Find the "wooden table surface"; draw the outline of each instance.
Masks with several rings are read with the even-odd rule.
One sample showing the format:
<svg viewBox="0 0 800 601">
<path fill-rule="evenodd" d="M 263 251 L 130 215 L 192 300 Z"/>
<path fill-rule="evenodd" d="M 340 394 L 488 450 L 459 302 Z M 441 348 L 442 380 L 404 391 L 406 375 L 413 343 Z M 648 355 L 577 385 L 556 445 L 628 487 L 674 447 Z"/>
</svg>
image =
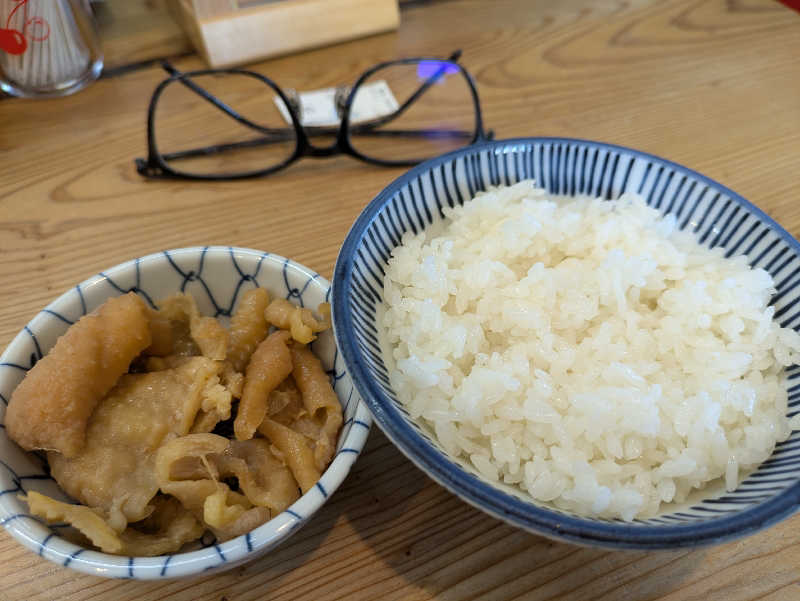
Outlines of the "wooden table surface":
<svg viewBox="0 0 800 601">
<path fill-rule="evenodd" d="M 552 2 L 545 0 L 418 0 L 404 3 L 400 31 L 266 62 L 254 67 L 284 85 L 304 91 L 347 82 L 377 61 L 416 55 L 446 55 L 458 47 L 464 50 L 463 62 L 477 80 L 487 124 L 501 137 L 544 135 L 582 137 L 626 145 L 664 156 L 703 172 L 744 195 L 796 235 L 800 234 L 800 14 L 773 0 L 575 0 Z M 344 157 L 322 160 L 306 159 L 277 175 L 260 180 L 218 183 L 142 180 L 134 170 L 133 158 L 144 154 L 146 102 L 164 73 L 146 60 L 169 53 L 181 69 L 200 65 L 174 26 L 134 15 L 120 25 L 106 5 L 101 14 L 111 74 L 72 97 L 42 101 L 0 99 L 0 348 L 4 347 L 41 307 L 71 286 L 102 269 L 137 256 L 175 247 L 218 244 L 252 247 L 291 257 L 328 277 L 349 226 L 370 199 L 404 170 L 373 167 Z M 556 543 L 512 528 L 466 505 L 424 476 L 374 427 L 365 450 L 346 482 L 307 526 L 268 556 L 223 574 L 176 581 L 111 581 L 83 575 L 41 560 L 0 531 L 0 600 L 111 600 L 240 601 L 260 599 L 392 599 L 679 600 L 800 600 L 800 515 L 745 540 L 711 548 L 673 552 L 609 552 Z M 161 11 L 152 1 L 138 11 Z M 132 61 L 138 68 L 119 69 Z"/>
</svg>

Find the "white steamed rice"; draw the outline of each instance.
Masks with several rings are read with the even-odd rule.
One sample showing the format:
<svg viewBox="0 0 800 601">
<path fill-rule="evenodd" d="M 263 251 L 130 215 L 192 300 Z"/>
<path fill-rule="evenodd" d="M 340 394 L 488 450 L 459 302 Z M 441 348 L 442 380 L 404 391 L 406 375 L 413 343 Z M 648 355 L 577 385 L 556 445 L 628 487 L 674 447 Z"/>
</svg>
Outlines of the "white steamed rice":
<svg viewBox="0 0 800 601">
<path fill-rule="evenodd" d="M 537 500 L 585 515 L 628 519 L 656 514 L 662 502 L 683 502 L 691 491 L 721 478 L 729 491 L 736 487 L 742 474 L 763 462 L 799 422 L 787 420 L 787 395 L 782 369 L 800 359 L 800 334 L 776 325 L 768 300 L 774 292 L 772 277 L 762 269 L 750 269 L 744 256 L 726 259 L 720 249 L 708 250 L 636 196 L 626 194 L 618 200 L 550 197 L 530 181 L 480 194 L 471 202 L 446 212 L 446 222 L 418 235 L 406 234 L 391 256 L 384 283 L 385 313 L 382 320 L 395 363 L 390 375 L 395 391 L 412 416 L 424 420 L 447 453 L 465 458 L 488 480 L 517 486 Z"/>
</svg>

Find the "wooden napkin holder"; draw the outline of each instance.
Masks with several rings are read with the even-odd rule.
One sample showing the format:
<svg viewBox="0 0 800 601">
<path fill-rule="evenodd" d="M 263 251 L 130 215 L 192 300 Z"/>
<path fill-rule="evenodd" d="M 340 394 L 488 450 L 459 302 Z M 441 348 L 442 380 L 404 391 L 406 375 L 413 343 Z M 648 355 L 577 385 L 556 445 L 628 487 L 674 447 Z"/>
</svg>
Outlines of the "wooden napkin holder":
<svg viewBox="0 0 800 601">
<path fill-rule="evenodd" d="M 225 67 L 252 62 L 274 56 L 331 44 L 396 29 L 400 22 L 398 0 L 171 0 L 170 5 L 171 11 L 188 35 L 197 51 L 212 68 Z"/>
</svg>

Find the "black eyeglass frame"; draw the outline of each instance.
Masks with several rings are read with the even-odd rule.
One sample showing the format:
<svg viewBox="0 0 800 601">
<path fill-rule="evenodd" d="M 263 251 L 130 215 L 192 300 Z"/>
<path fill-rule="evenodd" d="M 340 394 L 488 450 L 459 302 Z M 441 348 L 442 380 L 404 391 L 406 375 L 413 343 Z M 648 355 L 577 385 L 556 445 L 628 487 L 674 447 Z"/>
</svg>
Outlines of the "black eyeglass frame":
<svg viewBox="0 0 800 601">
<path fill-rule="evenodd" d="M 149 103 L 147 125 L 148 158 L 135 158 L 137 172 L 144 177 L 157 178 L 173 178 L 218 181 L 263 177 L 285 168 L 303 157 L 324 157 L 345 154 L 367 163 L 386 167 L 412 166 L 433 157 L 405 160 L 388 160 L 368 156 L 354 148 L 351 142 L 350 112 L 359 86 L 379 70 L 396 65 L 404 65 L 431 62 L 441 63 L 443 67 L 431 76 L 395 112 L 380 118 L 357 126 L 364 129 L 387 123 L 401 114 L 452 66 L 463 75 L 468 85 L 473 103 L 475 116 L 474 132 L 465 147 L 493 138 L 493 132 L 486 133 L 476 84 L 467 70 L 457 62 L 461 54 L 460 49 L 445 59 L 422 57 L 408 58 L 382 62 L 365 71 L 352 86 L 343 105 L 341 123 L 336 128 L 303 127 L 296 111 L 284 91 L 272 80 L 256 72 L 238 69 L 212 69 L 180 72 L 165 61 L 161 66 L 171 74 L 157 86 Z M 188 173 L 171 167 L 157 148 L 155 132 L 155 110 L 159 99 L 165 88 L 175 82 L 180 82 L 238 122 L 254 130 L 269 135 L 279 131 L 294 134 L 296 148 L 284 161 L 261 170 L 223 174 Z M 263 127 L 247 119 L 195 83 L 193 77 L 216 74 L 237 74 L 252 77 L 264 83 L 276 93 L 284 103 L 291 117 L 292 129 L 278 130 Z M 171 158 L 213 154 L 244 145 L 256 146 L 265 142 L 256 140 L 249 142 L 219 145 L 167 154 Z M 309 131 L 324 134 L 336 133 L 335 143 L 325 147 L 314 146 L 310 139 Z M 415 130 L 407 133 L 439 135 L 441 130 Z M 391 131 L 371 132 L 381 135 L 403 134 Z"/>
</svg>

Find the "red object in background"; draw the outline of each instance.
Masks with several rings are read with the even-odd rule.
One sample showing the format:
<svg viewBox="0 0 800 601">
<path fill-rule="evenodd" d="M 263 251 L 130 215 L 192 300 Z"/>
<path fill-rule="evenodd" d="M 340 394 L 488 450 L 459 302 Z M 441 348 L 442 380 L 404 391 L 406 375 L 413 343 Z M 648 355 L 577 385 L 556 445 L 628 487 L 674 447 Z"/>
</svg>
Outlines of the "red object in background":
<svg viewBox="0 0 800 601">
<path fill-rule="evenodd" d="M 10 54 L 17 55 L 24 53 L 27 47 L 27 41 L 21 32 L 13 29 L 0 29 L 0 49 Z"/>
<path fill-rule="evenodd" d="M 13 55 L 18 55 L 23 54 L 26 50 L 28 45 L 28 41 L 26 37 L 26 32 L 29 28 L 33 30 L 38 27 L 38 34 L 28 32 L 27 35 L 32 41 L 40 42 L 45 40 L 49 37 L 50 31 L 49 25 L 45 20 L 40 17 L 33 17 L 28 19 L 23 26 L 23 31 L 16 30 L 10 28 L 11 21 L 14 14 L 22 7 L 27 4 L 29 0 L 16 0 L 17 3 L 8 15 L 5 29 L 0 28 L 0 50 L 1 50 Z"/>
<path fill-rule="evenodd" d="M 10 54 L 18 55 L 24 53 L 27 48 L 27 41 L 25 38 L 24 33 L 10 28 L 11 19 L 16 11 L 22 6 L 27 4 L 28 0 L 19 0 L 17 4 L 8 15 L 5 29 L 0 29 L 0 49 Z"/>
<path fill-rule="evenodd" d="M 799 12 L 800 12 L 800 0 L 779 0 L 780 2 L 786 6 Z"/>
</svg>

